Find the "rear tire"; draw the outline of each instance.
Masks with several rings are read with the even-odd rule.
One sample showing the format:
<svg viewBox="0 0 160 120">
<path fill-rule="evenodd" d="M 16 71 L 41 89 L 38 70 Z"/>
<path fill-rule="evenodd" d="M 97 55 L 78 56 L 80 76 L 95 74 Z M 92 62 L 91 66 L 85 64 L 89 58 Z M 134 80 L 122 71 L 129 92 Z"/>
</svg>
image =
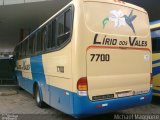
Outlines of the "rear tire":
<svg viewBox="0 0 160 120">
<path fill-rule="evenodd" d="M 36 84 L 35 91 L 35 100 L 38 107 L 43 108 L 45 104 L 44 103 L 40 94 L 39 86 L 37 85 Z"/>
</svg>

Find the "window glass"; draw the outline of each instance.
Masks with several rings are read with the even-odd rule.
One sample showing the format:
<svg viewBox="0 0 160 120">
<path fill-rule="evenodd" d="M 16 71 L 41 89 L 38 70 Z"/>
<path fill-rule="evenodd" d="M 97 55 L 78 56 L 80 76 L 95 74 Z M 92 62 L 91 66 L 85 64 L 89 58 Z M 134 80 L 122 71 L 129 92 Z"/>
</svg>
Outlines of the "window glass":
<svg viewBox="0 0 160 120">
<path fill-rule="evenodd" d="M 43 27 L 45 28 L 42 28 L 41 33 L 41 50 L 44 51 L 46 47 L 45 44 L 46 46 L 47 36 L 47 27 Z"/>
<path fill-rule="evenodd" d="M 26 40 L 22 43 L 24 43 L 23 47 L 24 46 L 23 50 L 24 48 L 24 57 L 26 57 L 27 47 L 27 42 Z"/>
<path fill-rule="evenodd" d="M 19 58 L 19 44 L 15 49 L 16 60 L 17 59 Z"/>
<path fill-rule="evenodd" d="M 58 16 L 57 20 L 58 30 L 58 35 L 62 35 L 64 32 L 64 14 L 60 14 L 62 15 Z"/>
<path fill-rule="evenodd" d="M 22 58 L 22 42 L 19 46 L 19 58 Z"/>
<path fill-rule="evenodd" d="M 40 31 L 38 31 L 37 35 L 36 48 L 36 52 L 40 52 L 42 50 L 42 46 L 41 35 Z"/>
<path fill-rule="evenodd" d="M 37 52 L 41 52 L 45 50 L 45 48 L 47 37 L 47 30 L 45 26 L 44 29 L 43 27 L 40 31 L 39 29 L 37 36 L 36 49 Z"/>
<path fill-rule="evenodd" d="M 57 25 L 58 29 L 57 44 L 57 46 L 60 46 L 67 41 L 70 36 L 71 24 L 71 10 L 69 10 L 64 13 L 61 14 L 63 15 L 58 16 L 58 20 L 57 18 L 58 22 L 58 27 Z M 62 29 L 63 27 L 63 31 Z"/>
<path fill-rule="evenodd" d="M 56 45 L 56 21 L 55 19 L 52 23 L 52 39 L 51 46 L 53 49 Z"/>
<path fill-rule="evenodd" d="M 24 42 L 22 42 L 22 52 L 21 56 L 23 59 L 24 55 Z"/>
<path fill-rule="evenodd" d="M 48 26 L 48 37 L 47 48 L 53 48 L 51 47 L 52 39 L 52 26 L 51 22 Z"/>
<path fill-rule="evenodd" d="M 71 11 L 69 9 L 65 14 L 65 32 L 70 32 L 71 28 Z"/>
<path fill-rule="evenodd" d="M 29 54 L 29 39 L 26 39 L 26 56 L 30 55 Z"/>
<path fill-rule="evenodd" d="M 32 34 L 29 38 L 29 44 L 28 53 L 29 55 L 33 55 L 34 53 L 34 45 L 36 38 L 36 34 Z"/>
</svg>

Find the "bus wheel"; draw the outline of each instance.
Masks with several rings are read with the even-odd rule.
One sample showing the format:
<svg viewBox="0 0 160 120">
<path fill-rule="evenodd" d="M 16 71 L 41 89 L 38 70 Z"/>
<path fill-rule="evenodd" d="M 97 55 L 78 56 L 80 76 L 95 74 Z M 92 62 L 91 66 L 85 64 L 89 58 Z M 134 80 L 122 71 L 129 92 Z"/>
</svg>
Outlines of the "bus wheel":
<svg viewBox="0 0 160 120">
<path fill-rule="evenodd" d="M 41 108 L 44 107 L 44 102 L 43 102 L 41 97 L 40 94 L 39 86 L 37 85 L 36 84 L 35 93 L 35 99 L 37 106 Z"/>
</svg>

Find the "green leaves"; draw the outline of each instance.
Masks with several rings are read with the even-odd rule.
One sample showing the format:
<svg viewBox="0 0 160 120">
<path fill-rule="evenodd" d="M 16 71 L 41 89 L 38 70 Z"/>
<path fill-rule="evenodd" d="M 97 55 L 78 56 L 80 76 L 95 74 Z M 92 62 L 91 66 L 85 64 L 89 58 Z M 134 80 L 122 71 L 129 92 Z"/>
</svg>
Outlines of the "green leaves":
<svg viewBox="0 0 160 120">
<path fill-rule="evenodd" d="M 108 22 L 109 20 L 109 17 L 106 17 L 103 21 L 102 25 L 103 23 L 103 29 Z"/>
</svg>

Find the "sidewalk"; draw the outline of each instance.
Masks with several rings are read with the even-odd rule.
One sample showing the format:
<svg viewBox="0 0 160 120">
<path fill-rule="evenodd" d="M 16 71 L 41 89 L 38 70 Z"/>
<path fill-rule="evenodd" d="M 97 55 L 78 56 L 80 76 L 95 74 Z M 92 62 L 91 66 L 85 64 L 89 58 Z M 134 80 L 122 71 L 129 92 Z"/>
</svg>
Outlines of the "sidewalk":
<svg viewBox="0 0 160 120">
<path fill-rule="evenodd" d="M 18 87 L 16 86 L 0 86 L 0 96 L 5 96 L 14 95 L 18 93 Z"/>
</svg>

